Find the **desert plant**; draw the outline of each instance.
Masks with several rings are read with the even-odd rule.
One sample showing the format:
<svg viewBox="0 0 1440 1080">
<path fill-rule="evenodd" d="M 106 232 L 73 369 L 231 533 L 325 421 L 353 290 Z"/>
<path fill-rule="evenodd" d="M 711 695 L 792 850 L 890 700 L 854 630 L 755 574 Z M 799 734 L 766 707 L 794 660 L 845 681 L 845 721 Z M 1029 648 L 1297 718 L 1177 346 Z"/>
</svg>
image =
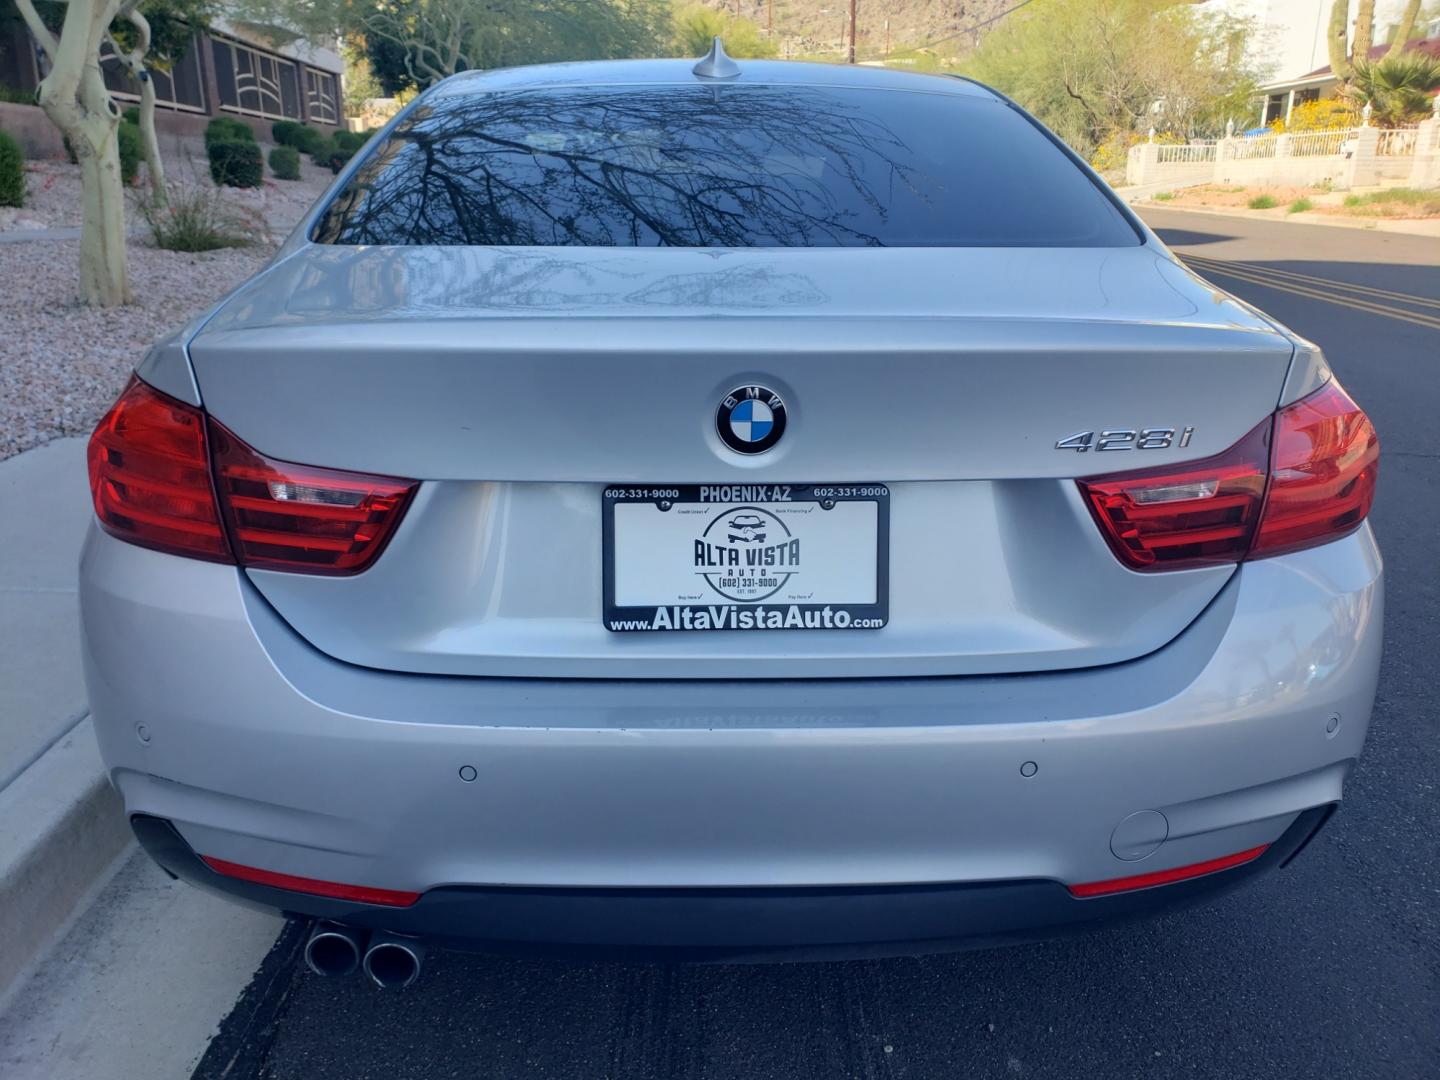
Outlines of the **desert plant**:
<svg viewBox="0 0 1440 1080">
<path fill-rule="evenodd" d="M 1422 120 L 1430 113 L 1432 92 L 1440 89 L 1440 57 L 1433 57 L 1417 51 L 1373 61 L 1356 62 L 1350 91 L 1356 100 L 1371 107 L 1373 118 L 1383 126 L 1396 126 Z"/>
<path fill-rule="evenodd" d="M 737 58 L 759 58 L 774 57 L 779 52 L 776 42 L 766 37 L 756 23 L 748 19 L 715 11 L 701 3 L 692 3 L 676 8 L 673 18 L 674 50 L 677 55 L 698 57 L 707 53 L 715 36 L 721 36 L 728 54 Z"/>
<path fill-rule="evenodd" d="M 1287 213 L 1291 214 L 1308 211 L 1313 209 L 1313 204 L 1310 199 L 1302 197 L 1293 201 L 1287 208 Z"/>
<path fill-rule="evenodd" d="M 212 144 L 222 142 L 256 142 L 253 130 L 244 122 L 234 118 L 221 116 L 213 119 L 207 124 L 204 135 L 207 152 Z"/>
<path fill-rule="evenodd" d="M 26 187 L 23 152 L 18 142 L 6 133 L 0 131 L 0 206 L 13 207 L 22 207 L 25 201 Z"/>
<path fill-rule="evenodd" d="M 288 180 L 297 180 L 301 179 L 299 151 L 295 147 L 286 145 L 275 146 L 269 153 L 268 160 L 271 171 L 277 179 Z"/>
<path fill-rule="evenodd" d="M 1278 205 L 1277 200 L 1272 196 L 1268 194 L 1261 194 L 1249 200 L 1247 205 L 1251 209 L 1271 209 Z"/>
<path fill-rule="evenodd" d="M 1156 201 L 1172 201 L 1175 197 L 1174 192 L 1158 192 L 1151 197 Z"/>
<path fill-rule="evenodd" d="M 122 183 L 128 186 L 134 185 L 138 177 L 139 167 L 142 154 L 142 143 L 138 125 L 127 121 L 122 121 L 117 128 L 118 148 Z"/>
<path fill-rule="evenodd" d="M 263 183 L 263 158 L 258 144 L 253 141 L 217 141 L 208 146 L 210 172 L 212 179 L 216 185 L 244 188 L 257 188 Z"/>
<path fill-rule="evenodd" d="M 157 247 L 170 251 L 199 252 L 249 245 L 252 240 L 243 223 L 227 211 L 218 192 L 196 188 L 181 190 L 172 188 L 168 194 L 168 205 L 161 206 L 145 200 L 140 206 Z"/>
</svg>

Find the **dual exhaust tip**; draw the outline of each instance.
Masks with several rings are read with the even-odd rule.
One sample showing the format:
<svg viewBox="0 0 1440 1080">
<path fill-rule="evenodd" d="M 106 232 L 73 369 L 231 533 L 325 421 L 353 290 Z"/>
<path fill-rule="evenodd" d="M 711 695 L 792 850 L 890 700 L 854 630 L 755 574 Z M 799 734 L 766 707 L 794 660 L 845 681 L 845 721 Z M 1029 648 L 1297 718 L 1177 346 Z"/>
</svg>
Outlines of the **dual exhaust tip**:
<svg viewBox="0 0 1440 1080">
<path fill-rule="evenodd" d="M 382 933 L 371 933 L 332 923 L 322 923 L 315 926 L 305 946 L 304 961 L 311 971 L 321 976 L 334 977 L 348 976 L 361 969 L 376 986 L 385 989 L 400 989 L 410 986 L 418 979 L 424 963 L 426 948 L 418 939 Z"/>
</svg>

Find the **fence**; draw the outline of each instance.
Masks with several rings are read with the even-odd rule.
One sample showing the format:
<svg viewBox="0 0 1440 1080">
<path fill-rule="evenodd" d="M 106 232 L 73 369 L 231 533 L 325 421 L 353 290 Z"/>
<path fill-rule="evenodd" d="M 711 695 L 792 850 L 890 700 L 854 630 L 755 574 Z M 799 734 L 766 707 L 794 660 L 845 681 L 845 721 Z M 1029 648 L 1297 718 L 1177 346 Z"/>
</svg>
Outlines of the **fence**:
<svg viewBox="0 0 1440 1080">
<path fill-rule="evenodd" d="M 1288 148 L 1290 156 L 1301 157 L 1325 156 L 1341 154 L 1346 142 L 1354 137 L 1354 131 L 1347 129 L 1342 130 L 1306 132 L 1289 136 Z"/>
<path fill-rule="evenodd" d="M 1377 152 L 1380 156 L 1402 156 L 1414 153 L 1418 129 L 1392 129 L 1380 131 Z"/>
<path fill-rule="evenodd" d="M 1127 183 L 1184 185 L 1210 182 L 1307 186 L 1327 182 L 1344 188 L 1398 181 L 1425 187 L 1440 182 L 1433 176 L 1440 167 L 1440 114 L 1416 127 L 1384 130 L 1372 127 L 1197 141 L 1184 145 L 1143 143 L 1131 148 L 1127 166 Z"/>
<path fill-rule="evenodd" d="M 1215 162 L 1216 144 L 1211 142 L 1183 145 L 1160 145 L 1157 154 L 1157 162 L 1164 164 L 1179 163 L 1183 164 L 1205 162 Z"/>
<path fill-rule="evenodd" d="M 1246 160 L 1276 157 L 1280 142 L 1280 136 L 1273 135 L 1236 140 L 1226 154 L 1226 158 L 1232 160 Z"/>
</svg>

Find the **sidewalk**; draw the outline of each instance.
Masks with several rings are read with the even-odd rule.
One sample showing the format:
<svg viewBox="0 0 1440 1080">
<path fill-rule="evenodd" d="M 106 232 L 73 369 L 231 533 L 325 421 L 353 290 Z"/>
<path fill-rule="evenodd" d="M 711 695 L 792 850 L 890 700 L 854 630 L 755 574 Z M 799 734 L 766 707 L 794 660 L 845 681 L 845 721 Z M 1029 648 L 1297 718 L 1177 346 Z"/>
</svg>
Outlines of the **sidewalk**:
<svg viewBox="0 0 1440 1080">
<path fill-rule="evenodd" d="M 0 996 L 28 970 L 51 940 L 83 906 L 105 874 L 131 842 L 118 799 L 105 778 L 89 722 L 81 668 L 75 567 L 91 515 L 83 439 L 65 439 L 0 462 L 0 910 L 4 910 L 6 933 L 0 937 Z"/>
<path fill-rule="evenodd" d="M 1137 210 L 1172 210 L 1176 213 L 1198 213 L 1214 217 L 1247 217 L 1258 222 L 1285 222 L 1291 225 L 1320 225 L 1338 229 L 1364 229 L 1370 232 L 1390 232 L 1408 236 L 1440 236 L 1440 219 L 1421 217 L 1394 219 L 1390 217 L 1353 217 L 1313 212 L 1287 213 L 1283 206 L 1268 210 L 1251 210 L 1246 207 L 1195 206 L 1178 206 L 1168 202 L 1160 203 L 1148 197 L 1126 197 L 1122 189 L 1116 191 Z"/>
</svg>

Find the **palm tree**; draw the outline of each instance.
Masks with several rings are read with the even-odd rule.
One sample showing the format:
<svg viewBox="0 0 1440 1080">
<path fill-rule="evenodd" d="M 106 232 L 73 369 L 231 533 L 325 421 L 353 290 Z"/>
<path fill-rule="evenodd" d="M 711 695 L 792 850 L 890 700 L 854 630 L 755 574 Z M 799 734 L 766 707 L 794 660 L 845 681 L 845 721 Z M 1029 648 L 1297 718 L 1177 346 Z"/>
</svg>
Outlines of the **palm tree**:
<svg viewBox="0 0 1440 1080">
<path fill-rule="evenodd" d="M 1424 119 L 1431 109 L 1433 92 L 1440 89 L 1440 59 L 1412 51 L 1373 62 L 1356 62 L 1350 92 L 1357 101 L 1371 106 L 1373 117 L 1383 126 L 1396 126 Z"/>
</svg>

